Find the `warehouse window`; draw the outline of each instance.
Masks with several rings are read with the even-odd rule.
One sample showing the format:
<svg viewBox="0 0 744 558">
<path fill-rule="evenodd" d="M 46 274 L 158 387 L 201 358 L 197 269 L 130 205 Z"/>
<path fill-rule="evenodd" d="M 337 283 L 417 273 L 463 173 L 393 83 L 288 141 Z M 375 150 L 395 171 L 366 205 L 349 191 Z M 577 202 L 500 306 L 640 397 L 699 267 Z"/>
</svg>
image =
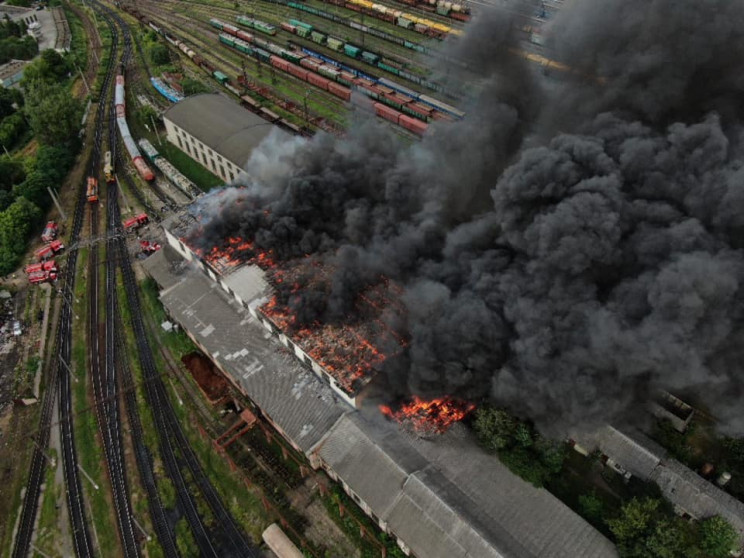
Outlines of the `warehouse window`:
<svg viewBox="0 0 744 558">
<path fill-rule="evenodd" d="M 183 145 L 180 137 L 177 137 L 178 144 L 181 149 L 183 149 Z"/>
<path fill-rule="evenodd" d="M 220 170 L 220 175 L 224 177 L 226 174 L 223 165 L 221 165 L 219 166 Z"/>
</svg>

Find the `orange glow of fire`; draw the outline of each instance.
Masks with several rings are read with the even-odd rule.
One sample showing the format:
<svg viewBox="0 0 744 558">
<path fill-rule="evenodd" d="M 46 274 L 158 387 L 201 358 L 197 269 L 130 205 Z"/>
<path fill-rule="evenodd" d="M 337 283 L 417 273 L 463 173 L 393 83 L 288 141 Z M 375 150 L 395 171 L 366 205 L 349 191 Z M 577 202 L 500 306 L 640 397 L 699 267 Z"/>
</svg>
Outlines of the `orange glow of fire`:
<svg viewBox="0 0 744 558">
<path fill-rule="evenodd" d="M 257 250 L 252 242 L 238 237 L 229 237 L 222 246 L 214 246 L 207 252 L 197 247 L 193 249 L 195 253 L 204 259 L 221 272 L 229 268 L 233 268 L 243 264 L 249 264 L 256 265 L 265 270 L 274 267 L 276 264 L 271 252 Z"/>
<path fill-rule="evenodd" d="M 454 423 L 462 420 L 475 409 L 475 405 L 455 398 L 446 397 L 429 400 L 425 400 L 414 395 L 411 401 L 402 405 L 399 409 L 393 410 L 389 405 L 379 405 L 380 411 L 388 417 L 407 427 L 411 427 L 419 434 L 431 433 L 443 434 Z"/>
</svg>

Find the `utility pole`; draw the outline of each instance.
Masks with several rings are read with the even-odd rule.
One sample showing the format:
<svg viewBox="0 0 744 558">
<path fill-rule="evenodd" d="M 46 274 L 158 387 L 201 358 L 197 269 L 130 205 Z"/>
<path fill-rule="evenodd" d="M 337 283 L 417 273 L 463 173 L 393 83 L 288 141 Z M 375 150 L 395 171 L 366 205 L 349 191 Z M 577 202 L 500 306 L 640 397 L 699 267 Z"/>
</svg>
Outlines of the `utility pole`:
<svg viewBox="0 0 744 558">
<path fill-rule="evenodd" d="M 130 516 L 133 522 L 141 532 L 146 538 L 146 539 L 149 543 L 152 539 L 152 538 L 144 529 L 139 523 L 136 519 L 134 515 Z"/>
<path fill-rule="evenodd" d="M 157 127 L 155 124 L 152 114 L 150 114 L 150 119 L 154 130 L 158 139 L 158 145 L 162 147 L 162 141 L 159 134 Z"/>
<path fill-rule="evenodd" d="M 60 356 L 59 360 L 64 366 L 68 372 L 71 377 L 72 377 L 74 382 L 76 383 L 78 382 L 78 378 L 77 377 L 72 371 L 70 367 L 66 361 Z"/>
<path fill-rule="evenodd" d="M 54 193 L 51 187 L 47 187 L 47 189 L 55 205 L 60 213 L 62 222 L 65 222 L 67 218 L 65 213 L 57 197 Z"/>
<path fill-rule="evenodd" d="M 35 446 L 39 449 L 43 456 L 47 461 L 52 468 L 56 468 L 56 462 L 54 458 L 50 457 L 42 447 L 32 435 L 30 438 Z"/>
<path fill-rule="evenodd" d="M 50 558 L 52 557 L 42 551 L 35 545 L 32 543 L 31 542 L 30 546 L 34 551 L 40 554 L 45 558 Z"/>
<path fill-rule="evenodd" d="M 82 71 L 78 65 L 76 63 L 75 67 L 77 68 L 80 75 L 86 88 L 87 94 L 90 95 L 90 88 L 86 79 Z"/>
<path fill-rule="evenodd" d="M 95 483 L 95 482 L 88 474 L 79 463 L 77 463 L 77 467 L 83 474 L 87 479 L 93 486 L 98 492 L 100 486 Z"/>
</svg>

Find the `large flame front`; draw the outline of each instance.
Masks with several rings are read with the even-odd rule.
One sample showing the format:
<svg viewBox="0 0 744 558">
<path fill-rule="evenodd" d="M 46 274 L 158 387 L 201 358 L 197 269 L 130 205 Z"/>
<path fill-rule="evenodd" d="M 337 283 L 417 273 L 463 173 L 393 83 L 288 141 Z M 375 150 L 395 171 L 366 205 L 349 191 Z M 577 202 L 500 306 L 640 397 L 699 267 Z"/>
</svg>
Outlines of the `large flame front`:
<svg viewBox="0 0 744 558">
<path fill-rule="evenodd" d="M 411 401 L 402 405 L 399 409 L 395 410 L 385 404 L 378 407 L 382 413 L 400 423 L 405 427 L 413 429 L 418 434 L 444 433 L 454 423 L 462 420 L 475 409 L 475 405 L 458 399 L 447 397 L 429 400 L 424 400 L 414 395 Z"/>
</svg>

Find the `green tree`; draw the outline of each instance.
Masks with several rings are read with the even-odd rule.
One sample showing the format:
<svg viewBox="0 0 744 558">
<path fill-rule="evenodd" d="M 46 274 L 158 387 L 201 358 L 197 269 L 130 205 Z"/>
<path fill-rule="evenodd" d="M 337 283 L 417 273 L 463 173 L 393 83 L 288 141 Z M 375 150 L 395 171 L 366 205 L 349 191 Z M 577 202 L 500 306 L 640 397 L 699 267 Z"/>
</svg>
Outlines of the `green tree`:
<svg viewBox="0 0 744 558">
<path fill-rule="evenodd" d="M 23 182 L 15 186 L 13 190 L 16 197 L 22 196 L 39 208 L 44 209 L 48 208 L 50 200 L 47 188 L 53 186 L 48 177 L 37 171 L 33 171 Z"/>
<path fill-rule="evenodd" d="M 16 107 L 21 107 L 23 104 L 23 97 L 20 91 L 0 86 L 0 120 L 16 112 Z"/>
<path fill-rule="evenodd" d="M 16 113 L 2 119 L 0 123 L 0 144 L 6 149 L 10 149 L 14 147 L 27 129 L 26 121 L 21 113 Z"/>
<path fill-rule="evenodd" d="M 53 85 L 41 83 L 36 83 L 27 90 L 25 111 L 30 121 L 31 126 L 40 143 L 50 145 L 77 145 L 78 139 L 78 132 L 84 109 L 82 103 L 70 95 L 68 91 L 61 85 Z"/>
<path fill-rule="evenodd" d="M 713 558 L 725 558 L 729 556 L 730 551 L 735 549 L 738 538 L 736 531 L 725 519 L 719 516 L 714 516 L 704 520 L 700 523 L 698 532 L 699 546 L 708 557 Z"/>
<path fill-rule="evenodd" d="M 647 498 L 643 499 L 634 498 L 629 502 L 621 507 L 621 515 L 617 518 L 608 520 L 607 523 L 611 531 L 619 543 L 624 544 L 632 542 L 640 537 L 648 536 L 653 526 L 655 516 L 660 503 L 660 500 Z"/>
<path fill-rule="evenodd" d="M 53 185 L 58 186 L 66 176 L 68 171 L 72 168 L 75 160 L 75 153 L 65 146 L 53 145 L 41 145 L 37 150 L 37 152 L 32 171 L 36 171 L 47 177 Z"/>
<path fill-rule="evenodd" d="M 158 118 L 158 114 L 156 110 L 152 107 L 148 105 L 145 105 L 137 109 L 135 116 L 140 123 L 147 126 L 148 128 L 152 126 L 152 122 L 157 122 Z"/>
<path fill-rule="evenodd" d="M 601 499 L 597 497 L 596 493 L 593 489 L 592 492 L 587 494 L 581 494 L 578 499 L 580 512 L 584 517 L 592 521 L 598 521 L 604 518 L 604 505 Z"/>
<path fill-rule="evenodd" d="M 0 275 L 6 275 L 17 266 L 24 251 L 29 234 L 40 218 L 41 212 L 38 207 L 23 197 L 19 197 L 4 211 L 0 215 Z"/>
<path fill-rule="evenodd" d="M 550 476 L 550 472 L 540 461 L 536 459 L 533 453 L 521 447 L 517 447 L 512 449 L 499 452 L 499 460 L 518 476 L 537 487 L 541 487 L 545 485 Z"/>
<path fill-rule="evenodd" d="M 67 77 L 71 69 L 70 65 L 66 59 L 53 49 L 47 49 L 42 52 L 39 58 L 27 66 L 24 70 L 24 75 L 21 84 L 24 90 L 32 88 L 40 82 L 51 84 L 58 83 Z"/>
<path fill-rule="evenodd" d="M 5 190 L 9 191 L 13 185 L 19 183 L 24 180 L 25 176 L 23 165 L 18 161 L 3 155 L 0 159 L 0 190 Z"/>
<path fill-rule="evenodd" d="M 209 87 L 208 87 L 201 82 L 197 80 L 191 78 L 185 77 L 181 83 L 185 96 L 195 95 L 201 93 L 206 93 L 210 91 Z"/>
<path fill-rule="evenodd" d="M 151 44 L 148 48 L 148 55 L 152 63 L 156 65 L 164 65 L 170 63 L 170 54 L 167 47 L 160 43 L 156 42 Z"/>
<path fill-rule="evenodd" d="M 497 451 L 511 445 L 518 425 L 517 420 L 505 411 L 492 406 L 484 405 L 477 410 L 474 425 L 475 432 L 480 443 L 489 451 Z"/>
</svg>

